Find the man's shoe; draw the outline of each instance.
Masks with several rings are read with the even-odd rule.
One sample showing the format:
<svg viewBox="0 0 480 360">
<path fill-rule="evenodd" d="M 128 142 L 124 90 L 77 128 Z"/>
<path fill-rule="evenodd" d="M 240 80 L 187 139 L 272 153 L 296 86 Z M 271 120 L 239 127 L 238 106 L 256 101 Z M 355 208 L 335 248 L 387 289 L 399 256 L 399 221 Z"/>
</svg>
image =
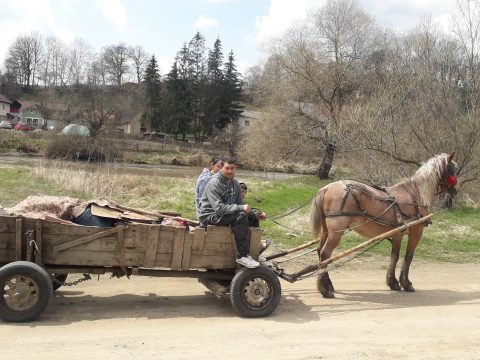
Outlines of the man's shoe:
<svg viewBox="0 0 480 360">
<path fill-rule="evenodd" d="M 248 255 L 249 256 L 247 256 L 241 258 L 237 258 L 236 261 L 239 264 L 244 266 L 248 268 L 256 268 L 260 266 L 260 263 L 255 260 Z"/>
<path fill-rule="evenodd" d="M 258 262 L 262 264 L 266 263 L 267 260 L 265 256 L 261 255 L 259 255 L 258 260 Z"/>
</svg>

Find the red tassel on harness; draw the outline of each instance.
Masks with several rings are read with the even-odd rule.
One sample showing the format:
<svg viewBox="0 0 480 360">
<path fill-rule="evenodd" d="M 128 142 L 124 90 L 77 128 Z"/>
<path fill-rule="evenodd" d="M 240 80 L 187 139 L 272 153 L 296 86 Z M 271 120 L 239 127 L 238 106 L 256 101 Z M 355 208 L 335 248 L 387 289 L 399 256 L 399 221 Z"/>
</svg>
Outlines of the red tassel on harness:
<svg viewBox="0 0 480 360">
<path fill-rule="evenodd" d="M 457 180 L 455 176 L 451 175 L 448 178 L 448 185 L 453 186 L 455 186 L 457 184 Z"/>
</svg>

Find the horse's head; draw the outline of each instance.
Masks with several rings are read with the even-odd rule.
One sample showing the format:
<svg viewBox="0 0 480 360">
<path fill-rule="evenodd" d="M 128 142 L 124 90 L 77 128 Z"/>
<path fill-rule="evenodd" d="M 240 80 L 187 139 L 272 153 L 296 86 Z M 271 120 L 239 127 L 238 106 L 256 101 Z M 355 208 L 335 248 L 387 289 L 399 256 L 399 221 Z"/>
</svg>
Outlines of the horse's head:
<svg viewBox="0 0 480 360">
<path fill-rule="evenodd" d="M 439 184 L 440 192 L 449 194 L 453 196 L 457 195 L 457 187 L 456 189 L 457 181 L 456 171 L 457 169 L 457 164 L 453 161 L 454 153 L 451 153 L 447 158 L 441 178 Z"/>
</svg>

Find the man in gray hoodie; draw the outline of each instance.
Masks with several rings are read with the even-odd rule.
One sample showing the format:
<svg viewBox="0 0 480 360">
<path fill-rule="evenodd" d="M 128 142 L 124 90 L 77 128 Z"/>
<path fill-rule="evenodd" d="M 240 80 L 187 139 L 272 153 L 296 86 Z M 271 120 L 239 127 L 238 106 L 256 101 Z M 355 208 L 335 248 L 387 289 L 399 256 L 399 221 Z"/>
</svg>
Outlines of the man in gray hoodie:
<svg viewBox="0 0 480 360">
<path fill-rule="evenodd" d="M 212 225 L 223 226 L 231 225 L 233 230 L 237 247 L 237 263 L 250 268 L 258 267 L 260 264 L 249 255 L 250 237 L 249 223 L 247 213 L 252 211 L 251 207 L 247 204 L 243 204 L 240 188 L 238 181 L 234 178 L 236 170 L 236 161 L 232 158 L 224 158 L 222 162 L 222 167 L 218 173 L 212 176 L 206 186 L 201 198 L 199 220 L 202 226 Z"/>
</svg>

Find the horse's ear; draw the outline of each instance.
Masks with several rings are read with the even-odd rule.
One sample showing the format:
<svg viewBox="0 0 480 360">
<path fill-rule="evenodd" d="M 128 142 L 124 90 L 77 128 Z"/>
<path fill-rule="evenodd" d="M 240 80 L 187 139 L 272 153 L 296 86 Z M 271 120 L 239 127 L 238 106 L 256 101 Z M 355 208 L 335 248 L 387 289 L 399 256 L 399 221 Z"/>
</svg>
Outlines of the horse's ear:
<svg viewBox="0 0 480 360">
<path fill-rule="evenodd" d="M 455 154 L 455 152 L 452 152 L 448 157 L 448 163 L 450 163 L 452 161 Z"/>
</svg>

